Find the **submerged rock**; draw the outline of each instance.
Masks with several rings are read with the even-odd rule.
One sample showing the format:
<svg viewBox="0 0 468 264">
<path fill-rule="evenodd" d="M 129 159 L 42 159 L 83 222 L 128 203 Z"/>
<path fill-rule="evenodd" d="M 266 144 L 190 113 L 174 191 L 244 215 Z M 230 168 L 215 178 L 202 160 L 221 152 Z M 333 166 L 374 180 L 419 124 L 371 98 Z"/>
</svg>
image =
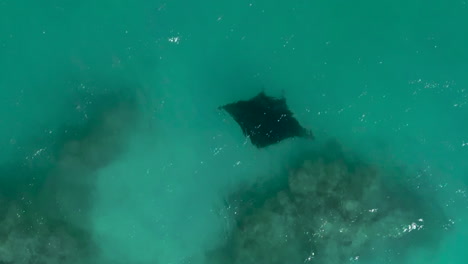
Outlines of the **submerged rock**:
<svg viewBox="0 0 468 264">
<path fill-rule="evenodd" d="M 84 122 L 80 125 L 71 126 L 66 123 L 58 132 L 47 135 L 48 141 L 41 141 L 46 146 L 32 156 L 0 165 L 0 264 L 92 264 L 99 250 L 90 232 L 90 214 L 93 205 L 94 189 L 99 171 L 118 159 L 125 151 L 130 138 L 139 123 L 140 111 L 129 86 L 127 90 L 117 93 L 106 92 L 101 96 L 89 101 L 88 105 L 97 106 L 85 114 Z M 38 164 L 37 160 L 45 160 L 47 165 Z"/>
<path fill-rule="evenodd" d="M 428 201 L 416 198 L 415 194 L 395 195 L 387 184 L 387 175 L 368 164 L 360 163 L 351 163 L 337 154 L 335 159 L 321 159 L 305 160 L 303 164 L 289 173 L 287 186 L 273 193 L 261 202 L 248 202 L 249 210 L 244 210 L 241 203 L 236 210 L 235 225 L 223 246 L 207 255 L 210 263 L 247 264 L 279 264 L 312 263 L 339 264 L 358 259 L 367 260 L 374 263 L 381 261 L 377 253 L 390 248 L 397 251 L 401 257 L 412 248 L 429 243 L 437 244 L 440 235 L 439 221 L 444 217 L 428 218 Z M 257 208 L 252 208 L 252 204 L 256 204 Z M 440 210 L 435 214 L 442 215 Z M 406 201 L 409 196 L 413 200 Z"/>
</svg>

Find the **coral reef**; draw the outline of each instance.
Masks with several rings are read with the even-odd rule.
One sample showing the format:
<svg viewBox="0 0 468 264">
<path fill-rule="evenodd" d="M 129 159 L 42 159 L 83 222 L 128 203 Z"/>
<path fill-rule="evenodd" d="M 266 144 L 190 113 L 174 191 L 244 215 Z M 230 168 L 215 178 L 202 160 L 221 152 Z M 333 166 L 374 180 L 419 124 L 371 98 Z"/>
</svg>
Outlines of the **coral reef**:
<svg viewBox="0 0 468 264">
<path fill-rule="evenodd" d="M 66 124 L 53 133 L 47 133 L 40 141 L 44 146 L 31 148 L 30 154 L 20 160 L 0 165 L 0 264 L 92 264 L 98 248 L 93 242 L 89 229 L 89 213 L 92 207 L 93 189 L 98 171 L 117 159 L 125 149 L 128 138 L 137 125 L 139 116 L 138 105 L 130 89 L 117 92 L 106 92 L 101 95 L 93 95 L 85 99 L 87 107 L 78 108 L 84 118 L 75 125 Z"/>
<path fill-rule="evenodd" d="M 46 217 L 36 214 L 31 215 L 24 207 L 20 207 L 13 204 L 9 204 L 7 214 L 2 215 L 2 219 L 0 233 L 0 263 L 17 264 L 27 264 L 31 263 L 46 264 L 76 264 L 83 263 L 83 259 L 85 259 L 92 254 L 92 246 L 91 239 L 85 231 L 67 223 L 62 223 L 51 221 Z"/>
<path fill-rule="evenodd" d="M 234 218 L 234 226 L 228 235 L 227 240 L 223 246 L 207 254 L 208 263 L 253 264 L 266 263 L 270 264 L 319 263 L 334 264 L 350 262 L 357 260 L 368 261 L 378 261 L 378 250 L 395 249 L 401 257 L 409 249 L 437 239 L 440 231 L 437 227 L 443 216 L 437 219 L 426 218 L 428 209 L 426 201 L 413 194 L 396 195 L 392 191 L 398 185 L 392 186 L 387 181 L 391 175 L 387 175 L 368 164 L 348 160 L 338 151 L 337 155 L 326 156 L 304 161 L 301 166 L 290 171 L 286 185 L 271 192 L 269 196 L 262 194 L 256 197 L 251 190 L 236 193 L 234 198 L 230 199 Z M 329 146 L 322 153 L 331 153 Z M 397 192 L 410 191 L 401 189 Z M 332 144 L 335 149 L 337 144 Z"/>
</svg>

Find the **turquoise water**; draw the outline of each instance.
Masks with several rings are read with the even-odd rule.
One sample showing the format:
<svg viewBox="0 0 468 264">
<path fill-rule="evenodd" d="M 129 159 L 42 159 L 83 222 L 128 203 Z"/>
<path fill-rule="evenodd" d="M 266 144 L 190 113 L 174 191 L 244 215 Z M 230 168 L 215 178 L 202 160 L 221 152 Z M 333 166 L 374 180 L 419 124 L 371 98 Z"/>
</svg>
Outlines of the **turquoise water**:
<svg viewBox="0 0 468 264">
<path fill-rule="evenodd" d="M 221 249 L 244 234 L 235 228 L 235 221 L 253 221 L 260 226 L 270 223 L 268 203 L 277 203 L 278 189 L 290 194 L 284 179 L 306 160 L 326 155 L 321 149 L 329 139 L 335 139 L 351 157 L 356 157 L 381 172 L 395 202 L 394 209 L 410 207 L 415 219 L 424 218 L 425 226 L 389 243 L 377 237 L 349 256 L 346 246 L 336 248 L 336 255 L 344 254 L 347 261 L 323 258 L 319 249 L 316 253 L 321 263 L 465 263 L 467 259 L 468 175 L 468 48 L 468 4 L 464 1 L 287 1 L 66 1 L 50 0 L 41 2 L 4 0 L 0 2 L 0 217 L 0 263 L 242 263 L 236 256 L 262 249 L 275 256 L 281 252 L 260 236 L 256 238 L 261 246 L 231 247 L 231 256 Z M 289 140 L 259 151 L 245 139 L 236 123 L 227 115 L 217 110 L 220 105 L 254 96 L 263 89 L 273 96 L 285 95 L 289 106 L 304 127 L 313 128 L 317 141 Z M 250 216 L 236 216 L 233 209 L 240 200 L 254 200 L 257 204 Z M 260 258 L 257 263 L 305 263 L 309 258 L 285 251 L 281 262 Z M 331 236 L 315 240 L 327 250 L 334 242 Z M 309 215 L 301 210 L 304 219 L 319 218 L 316 211 Z M 278 224 L 267 230 L 273 233 L 284 227 Z M 210 258 L 212 251 L 220 251 L 221 258 Z M 377 200 L 375 207 L 380 209 L 387 200 Z M 280 182 L 274 189 L 266 182 Z"/>
</svg>

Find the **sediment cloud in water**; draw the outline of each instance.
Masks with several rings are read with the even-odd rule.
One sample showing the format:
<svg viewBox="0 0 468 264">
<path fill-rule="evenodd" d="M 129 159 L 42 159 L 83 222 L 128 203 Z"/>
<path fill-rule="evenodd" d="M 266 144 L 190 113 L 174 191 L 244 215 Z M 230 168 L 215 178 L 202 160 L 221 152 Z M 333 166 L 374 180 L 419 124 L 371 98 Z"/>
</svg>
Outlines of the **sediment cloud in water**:
<svg viewBox="0 0 468 264">
<path fill-rule="evenodd" d="M 45 138 L 43 147 L 20 160 L 0 165 L 0 264 L 27 264 L 31 263 L 60 264 L 92 263 L 92 256 L 96 254 L 97 249 L 87 229 L 89 221 L 88 214 L 92 206 L 93 188 L 99 169 L 104 168 L 120 156 L 126 149 L 127 141 L 138 122 L 140 114 L 134 87 L 123 87 L 124 89 L 114 90 L 110 86 L 109 91 L 98 95 L 87 94 L 81 99 L 86 102 L 86 109 L 82 109 L 84 118 L 80 124 L 65 126 Z M 72 111 L 76 111 L 74 106 Z"/>
<path fill-rule="evenodd" d="M 443 226 L 447 221 L 441 209 L 429 197 L 421 197 L 409 187 L 399 183 L 395 178 L 405 178 L 385 171 L 378 170 L 375 166 L 345 155 L 335 141 L 317 153 L 306 156 L 297 168 L 291 170 L 283 184 L 257 186 L 240 190 L 227 200 L 227 208 L 233 218 L 232 227 L 223 246 L 207 254 L 207 263 L 244 264 L 322 263 L 327 264 L 335 264 L 352 262 L 358 260 L 367 263 L 382 263 L 387 260 L 403 260 L 407 252 L 420 247 L 435 247 L 441 239 Z M 387 259 L 382 259 L 384 250 Z M 266 188 L 268 192 L 260 191 Z"/>
</svg>

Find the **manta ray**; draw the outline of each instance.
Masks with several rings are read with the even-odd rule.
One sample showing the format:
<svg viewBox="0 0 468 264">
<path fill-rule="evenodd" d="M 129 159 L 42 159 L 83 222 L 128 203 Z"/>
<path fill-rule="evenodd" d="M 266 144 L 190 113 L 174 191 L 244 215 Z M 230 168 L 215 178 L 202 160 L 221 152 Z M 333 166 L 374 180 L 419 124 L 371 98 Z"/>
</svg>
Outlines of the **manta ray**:
<svg viewBox="0 0 468 264">
<path fill-rule="evenodd" d="M 297 137 L 314 139 L 313 133 L 309 130 L 302 127 L 298 121 L 294 118 L 293 113 L 289 110 L 284 97 L 276 98 L 268 96 L 263 91 L 249 100 L 242 100 L 221 106 L 218 109 L 226 111 L 239 125 L 244 135 L 249 138 L 252 144 L 258 148 L 264 148 L 282 141 L 289 138 Z"/>
</svg>

